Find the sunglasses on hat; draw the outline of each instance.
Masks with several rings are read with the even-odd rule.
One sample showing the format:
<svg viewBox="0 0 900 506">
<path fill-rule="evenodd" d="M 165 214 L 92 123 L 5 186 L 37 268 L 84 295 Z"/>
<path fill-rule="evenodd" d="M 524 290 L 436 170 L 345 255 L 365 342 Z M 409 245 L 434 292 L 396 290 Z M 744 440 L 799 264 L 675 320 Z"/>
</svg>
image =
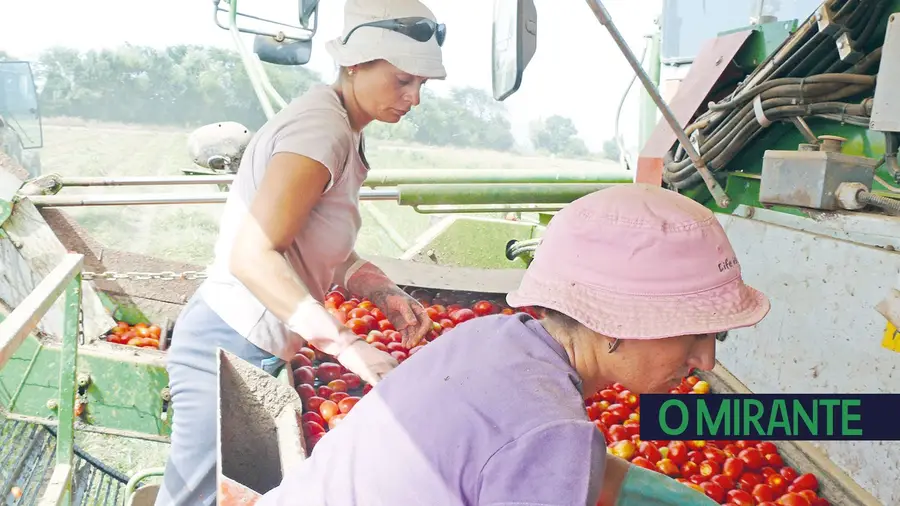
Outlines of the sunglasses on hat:
<svg viewBox="0 0 900 506">
<path fill-rule="evenodd" d="M 346 44 L 353 32 L 362 27 L 367 27 L 382 28 L 402 34 L 415 40 L 421 42 L 426 42 L 435 37 L 439 46 L 442 46 L 446 35 L 446 26 L 442 23 L 437 23 L 430 19 L 422 17 L 406 17 L 393 19 L 373 21 L 361 24 L 353 28 L 343 39 L 342 44 Z"/>
</svg>

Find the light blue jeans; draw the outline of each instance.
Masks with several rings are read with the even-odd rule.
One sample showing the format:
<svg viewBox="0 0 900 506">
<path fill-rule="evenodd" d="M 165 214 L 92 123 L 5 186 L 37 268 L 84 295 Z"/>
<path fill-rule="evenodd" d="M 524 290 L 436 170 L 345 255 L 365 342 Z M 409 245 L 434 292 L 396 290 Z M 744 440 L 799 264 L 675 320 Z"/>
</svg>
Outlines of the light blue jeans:
<svg viewBox="0 0 900 506">
<path fill-rule="evenodd" d="M 216 450 L 217 348 L 223 348 L 274 376 L 286 364 L 283 360 L 255 346 L 227 325 L 205 302 L 199 294 L 195 294 L 183 309 L 176 322 L 168 351 L 167 368 L 172 399 L 173 419 L 170 451 L 163 479 L 155 506 L 214 505 L 216 498 Z"/>
</svg>

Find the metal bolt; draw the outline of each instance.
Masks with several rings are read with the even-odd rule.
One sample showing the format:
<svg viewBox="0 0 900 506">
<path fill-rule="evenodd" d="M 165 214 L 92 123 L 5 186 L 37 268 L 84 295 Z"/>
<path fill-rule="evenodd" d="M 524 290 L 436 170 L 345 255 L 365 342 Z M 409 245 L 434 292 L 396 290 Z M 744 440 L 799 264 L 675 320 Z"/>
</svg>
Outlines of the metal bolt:
<svg viewBox="0 0 900 506">
<path fill-rule="evenodd" d="M 829 152 L 840 152 L 842 148 L 843 143 L 847 141 L 847 139 L 839 136 L 827 135 L 822 135 L 817 138 L 821 141 L 820 151 Z"/>
<path fill-rule="evenodd" d="M 57 410 L 58 408 L 58 403 L 57 399 L 49 399 L 46 403 L 46 405 L 47 409 L 52 410 Z"/>
<path fill-rule="evenodd" d="M 167 402 L 171 401 L 171 395 L 170 388 L 166 387 L 161 390 L 160 395 L 161 399 L 165 402 Z"/>
<path fill-rule="evenodd" d="M 80 387 L 85 387 L 89 385 L 91 381 L 91 376 L 87 373 L 80 373 L 77 378 L 77 382 Z"/>
</svg>

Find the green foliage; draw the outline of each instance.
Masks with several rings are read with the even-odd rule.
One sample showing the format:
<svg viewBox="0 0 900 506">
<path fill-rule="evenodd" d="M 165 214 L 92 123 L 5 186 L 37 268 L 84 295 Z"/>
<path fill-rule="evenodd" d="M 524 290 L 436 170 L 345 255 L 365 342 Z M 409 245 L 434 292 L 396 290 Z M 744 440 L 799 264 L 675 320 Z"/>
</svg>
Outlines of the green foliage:
<svg viewBox="0 0 900 506">
<path fill-rule="evenodd" d="M 536 149 L 543 150 L 556 155 L 562 155 L 576 157 L 584 157 L 590 154 L 583 140 L 577 137 L 578 133 L 573 121 L 569 118 L 557 115 L 553 115 L 532 125 L 531 136 L 532 143 Z"/>
<path fill-rule="evenodd" d="M 81 53 L 71 48 L 55 47 L 43 52 L 37 72 L 46 80 L 41 93 L 42 113 L 48 116 L 71 116 L 104 121 L 194 126 L 225 120 L 237 121 L 255 129 L 265 122 L 265 116 L 255 96 L 237 53 L 217 48 L 181 45 L 159 50 L 148 47 L 127 45 L 117 48 Z M 269 73 L 273 86 L 285 97 L 295 96 L 305 91 L 312 84 L 319 81 L 319 77 L 308 69 L 285 67 L 263 64 Z"/>
<path fill-rule="evenodd" d="M 43 52 L 34 66 L 37 81 L 43 83 L 41 94 L 41 111 L 44 116 L 67 116 L 102 121 L 191 127 L 222 121 L 236 121 L 257 130 L 266 120 L 237 52 L 213 47 L 182 45 L 160 49 L 126 44 L 117 48 L 82 52 L 67 47 L 53 47 Z M 448 96 L 439 96 L 425 87 L 422 92 L 421 103 L 397 124 L 374 123 L 366 129 L 370 138 L 441 146 L 470 147 L 507 151 L 515 145 L 505 104 L 493 100 L 488 92 L 472 87 L 455 88 Z M 535 145 L 559 155 L 583 156 L 589 153 L 570 119 L 555 116 L 548 119 Z M 323 82 L 319 75 L 303 67 L 286 67 L 262 63 L 273 85 L 286 100 L 301 94 L 314 84 Z"/>
<path fill-rule="evenodd" d="M 614 139 L 609 139 L 604 142 L 602 146 L 602 150 L 604 157 L 613 160 L 619 160 L 621 153 L 618 145 Z"/>
</svg>

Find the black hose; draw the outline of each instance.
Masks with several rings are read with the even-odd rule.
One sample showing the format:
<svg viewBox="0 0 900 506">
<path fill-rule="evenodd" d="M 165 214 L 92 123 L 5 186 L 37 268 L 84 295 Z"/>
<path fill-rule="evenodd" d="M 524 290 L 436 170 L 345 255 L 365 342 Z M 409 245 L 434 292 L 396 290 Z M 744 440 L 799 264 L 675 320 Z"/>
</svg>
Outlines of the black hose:
<svg viewBox="0 0 900 506">
<path fill-rule="evenodd" d="M 875 77 L 866 75 L 858 75 L 854 73 L 846 72 L 845 73 L 823 74 L 806 77 L 788 77 L 775 79 L 761 83 L 746 91 L 729 102 L 715 103 L 709 104 L 709 111 L 719 111 L 734 108 L 753 99 L 756 95 L 775 88 L 794 86 L 791 90 L 799 94 L 807 84 L 827 84 L 832 85 L 861 84 L 874 85 Z M 783 94 L 787 91 L 778 90 Z M 808 90 L 806 94 L 812 94 Z"/>
</svg>

